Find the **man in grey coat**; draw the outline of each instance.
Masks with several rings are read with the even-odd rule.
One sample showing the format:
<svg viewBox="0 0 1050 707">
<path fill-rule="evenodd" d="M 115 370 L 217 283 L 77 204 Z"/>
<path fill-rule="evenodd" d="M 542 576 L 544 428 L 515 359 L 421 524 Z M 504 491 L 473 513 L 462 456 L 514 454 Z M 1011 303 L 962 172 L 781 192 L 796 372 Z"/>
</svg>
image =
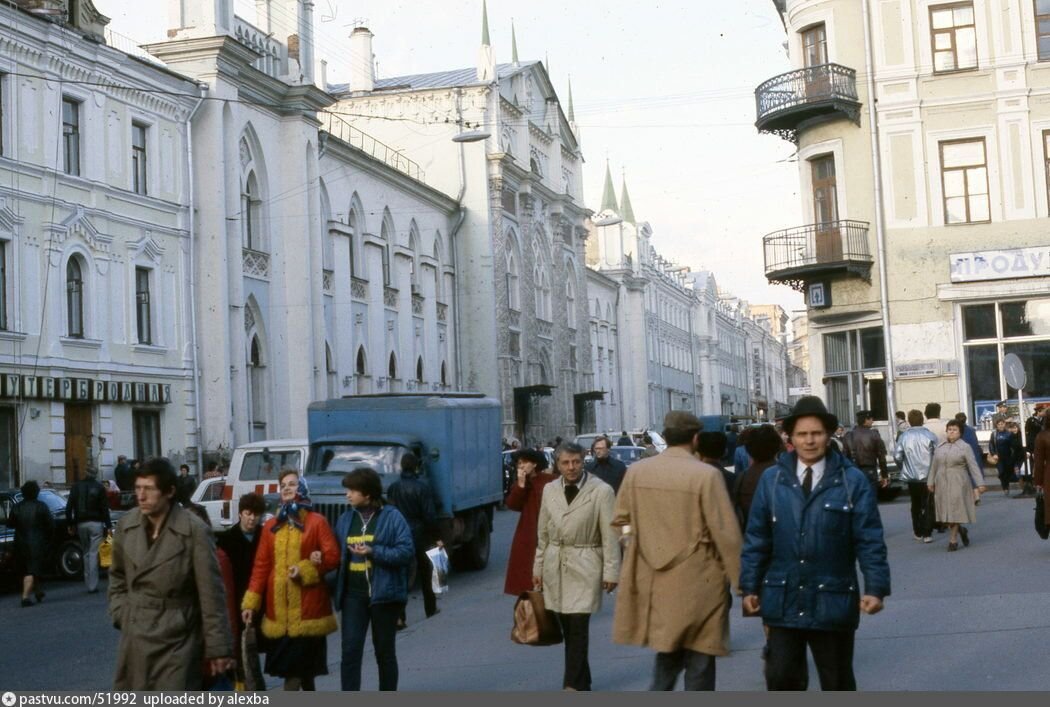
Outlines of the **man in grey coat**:
<svg viewBox="0 0 1050 707">
<path fill-rule="evenodd" d="M 121 633 L 113 690 L 201 690 L 203 686 L 202 662 L 209 659 L 211 674 L 220 674 L 233 667 L 233 649 L 224 591 L 212 533 L 203 522 L 174 502 L 176 471 L 166 458 L 149 459 L 137 470 L 134 484 L 138 508 L 128 512 L 119 522 L 115 536 L 109 590 L 109 611 L 113 624 Z"/>
</svg>

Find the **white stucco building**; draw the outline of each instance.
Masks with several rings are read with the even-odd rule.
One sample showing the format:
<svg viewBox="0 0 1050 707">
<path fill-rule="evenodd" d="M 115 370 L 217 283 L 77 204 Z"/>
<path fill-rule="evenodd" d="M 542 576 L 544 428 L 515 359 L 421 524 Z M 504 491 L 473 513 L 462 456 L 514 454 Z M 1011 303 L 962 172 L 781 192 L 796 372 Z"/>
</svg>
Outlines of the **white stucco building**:
<svg viewBox="0 0 1050 707">
<path fill-rule="evenodd" d="M 358 26 L 350 37 L 351 73 L 349 84 L 328 87 L 339 99 L 334 109 L 354 114 L 354 124 L 383 141 L 398 147 L 425 171 L 427 183 L 457 197 L 463 211 L 451 229 L 457 268 L 470 275 L 459 278 L 460 354 L 456 367 L 463 389 L 480 391 L 502 399 L 505 436 L 523 438 L 529 443 L 549 441 L 556 436 L 568 437 L 593 425 L 593 401 L 602 396 L 593 381 L 584 252 L 586 210 L 582 201 L 582 156 L 570 105 L 566 113 L 542 63 L 517 59 L 497 65 L 485 21 L 476 65 L 466 69 L 375 79 L 372 31 Z M 478 129 L 488 136 L 476 142 L 454 142 L 453 137 Z"/>
<path fill-rule="evenodd" d="M 92 464 L 107 473 L 118 454 L 142 457 L 160 454 L 195 465 L 197 445 L 190 301 L 190 180 L 185 161 L 189 120 L 198 100 L 196 84 L 160 67 L 106 46 L 106 20 L 88 1 L 28 0 L 0 5 L 0 203 L 0 488 L 31 480 L 60 484 L 72 483 Z"/>
</svg>

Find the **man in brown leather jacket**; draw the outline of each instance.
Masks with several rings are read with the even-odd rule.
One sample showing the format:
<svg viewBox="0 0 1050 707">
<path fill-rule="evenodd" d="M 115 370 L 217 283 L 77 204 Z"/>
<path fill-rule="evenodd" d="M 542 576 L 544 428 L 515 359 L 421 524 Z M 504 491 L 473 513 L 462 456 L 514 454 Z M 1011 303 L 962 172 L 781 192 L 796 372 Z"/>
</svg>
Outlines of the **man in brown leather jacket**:
<svg viewBox="0 0 1050 707">
<path fill-rule="evenodd" d="M 886 456 L 887 450 L 880 434 L 872 428 L 874 419 L 872 413 L 866 409 L 857 413 L 856 419 L 857 425 L 845 436 L 844 443 L 846 456 L 862 471 L 872 484 L 873 490 L 877 491 L 880 485 L 886 487 L 889 483 L 889 479 L 886 462 Z"/>
</svg>

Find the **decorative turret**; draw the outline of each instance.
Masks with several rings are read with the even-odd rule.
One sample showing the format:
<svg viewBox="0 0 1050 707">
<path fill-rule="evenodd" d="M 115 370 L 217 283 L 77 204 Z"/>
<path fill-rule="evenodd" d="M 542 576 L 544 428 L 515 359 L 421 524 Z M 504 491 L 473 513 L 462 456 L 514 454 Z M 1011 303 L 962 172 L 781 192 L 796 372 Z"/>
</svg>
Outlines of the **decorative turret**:
<svg viewBox="0 0 1050 707">
<path fill-rule="evenodd" d="M 480 82 L 492 82 L 496 80 L 496 69 L 495 56 L 491 46 L 487 10 L 487 3 L 483 0 L 482 35 L 482 41 L 479 50 L 477 66 L 477 80 Z"/>
<path fill-rule="evenodd" d="M 511 23 L 512 27 L 512 63 L 516 68 L 519 64 L 519 58 L 514 25 L 513 19 Z"/>
<path fill-rule="evenodd" d="M 625 173 L 623 178 L 621 194 L 620 213 L 621 216 L 626 223 L 636 224 L 636 222 L 631 203 L 626 182 Z"/>
<path fill-rule="evenodd" d="M 617 203 L 615 192 L 612 181 L 610 168 L 607 161 L 607 166 L 602 200 L 600 208 L 600 212 L 605 212 L 618 213 L 619 209 Z"/>
</svg>

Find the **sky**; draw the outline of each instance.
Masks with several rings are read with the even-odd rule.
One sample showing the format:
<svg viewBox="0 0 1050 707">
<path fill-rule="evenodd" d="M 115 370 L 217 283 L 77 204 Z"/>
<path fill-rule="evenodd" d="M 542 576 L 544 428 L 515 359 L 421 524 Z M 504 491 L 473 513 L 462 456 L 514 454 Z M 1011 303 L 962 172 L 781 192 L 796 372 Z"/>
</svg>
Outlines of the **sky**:
<svg viewBox="0 0 1050 707">
<path fill-rule="evenodd" d="M 769 285 L 763 274 L 762 235 L 802 224 L 794 145 L 774 136 L 758 134 L 753 124 L 755 116 L 754 88 L 764 80 L 789 70 L 783 26 L 771 0 L 694 0 L 675 2 L 528 0 L 488 0 L 491 41 L 498 62 L 510 62 L 512 19 L 521 61 L 545 60 L 563 107 L 570 77 L 584 158 L 584 194 L 586 206 L 598 211 L 607 159 L 618 193 L 625 174 L 636 218 L 652 225 L 654 247 L 666 258 L 691 268 L 712 270 L 720 287 L 755 304 L 777 303 L 790 312 L 803 308 L 801 296 L 785 286 Z M 474 67 L 481 36 L 481 0 L 315 0 L 316 57 L 329 60 L 329 82 L 347 80 L 348 36 L 356 21 L 363 20 L 375 35 L 373 42 L 380 77 Z M 112 19 L 110 28 L 140 43 L 164 40 L 168 22 L 168 0 L 144 0 L 157 10 L 143 13 L 143 0 L 93 0 L 98 10 Z M 254 19 L 254 0 L 234 0 L 236 13 L 250 21 Z"/>
</svg>

